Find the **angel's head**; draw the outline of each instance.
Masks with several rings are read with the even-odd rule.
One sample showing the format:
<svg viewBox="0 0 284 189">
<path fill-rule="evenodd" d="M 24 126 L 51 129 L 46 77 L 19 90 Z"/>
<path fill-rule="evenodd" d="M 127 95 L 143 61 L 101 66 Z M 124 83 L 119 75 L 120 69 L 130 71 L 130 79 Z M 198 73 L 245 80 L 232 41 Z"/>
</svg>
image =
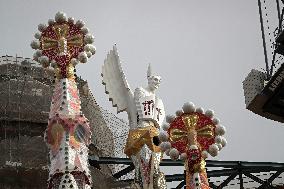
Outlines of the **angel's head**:
<svg viewBox="0 0 284 189">
<path fill-rule="evenodd" d="M 149 63 L 147 74 L 148 84 L 148 88 L 152 91 L 154 91 L 159 88 L 161 81 L 161 76 L 155 75 L 152 74 L 152 72 L 150 64 Z"/>
<path fill-rule="evenodd" d="M 151 76 L 149 77 L 148 78 L 148 88 L 152 91 L 154 91 L 159 88 L 161 81 L 161 77 L 159 76 Z"/>
</svg>

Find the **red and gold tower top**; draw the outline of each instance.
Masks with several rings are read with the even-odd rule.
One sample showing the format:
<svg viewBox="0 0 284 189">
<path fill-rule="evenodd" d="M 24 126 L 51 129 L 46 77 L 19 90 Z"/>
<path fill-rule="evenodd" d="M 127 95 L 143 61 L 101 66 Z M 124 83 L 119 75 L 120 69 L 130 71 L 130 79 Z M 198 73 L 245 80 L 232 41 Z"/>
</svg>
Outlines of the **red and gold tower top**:
<svg viewBox="0 0 284 189">
<path fill-rule="evenodd" d="M 81 19 L 75 22 L 74 18 L 67 18 L 66 14 L 62 12 L 58 12 L 55 16 L 55 19 L 49 19 L 48 26 L 44 24 L 39 24 L 38 27 L 39 32 L 34 35 L 36 39 L 31 42 L 31 47 L 37 51 L 34 54 L 33 58 L 41 64 L 44 68 L 51 66 L 55 69 L 55 74 L 57 79 L 68 78 L 74 78 L 74 68 L 79 62 L 86 63 L 91 56 L 95 54 L 96 50 L 92 44 L 94 41 L 94 36 L 89 33 L 89 29 L 83 25 L 86 25 Z"/>
<path fill-rule="evenodd" d="M 208 152 L 213 157 L 217 156 L 221 149 L 226 146 L 227 142 L 224 136 L 225 132 L 225 127 L 221 125 L 219 119 L 214 117 L 214 113 L 211 109 L 204 112 L 203 108 L 195 108 L 194 103 L 184 103 L 182 110 L 177 111 L 175 116 L 170 115 L 166 117 L 168 123 L 163 125 L 163 129 L 167 132 L 160 132 L 159 137 L 162 142 L 160 145 L 162 151 L 169 155 L 171 159 L 176 160 L 179 158 L 184 161 L 186 172 L 186 189 L 209 189 L 209 185 L 205 168 L 206 165 L 205 160 L 208 156 Z"/>
</svg>

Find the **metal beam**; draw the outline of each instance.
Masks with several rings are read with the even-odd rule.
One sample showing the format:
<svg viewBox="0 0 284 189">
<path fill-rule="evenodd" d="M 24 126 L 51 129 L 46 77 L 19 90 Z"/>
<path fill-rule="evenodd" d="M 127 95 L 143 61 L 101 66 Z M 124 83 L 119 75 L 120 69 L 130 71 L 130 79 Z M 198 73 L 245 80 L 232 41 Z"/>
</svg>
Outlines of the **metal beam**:
<svg viewBox="0 0 284 189">
<path fill-rule="evenodd" d="M 233 168 L 237 166 L 238 166 L 238 161 L 221 161 L 207 160 L 206 163 L 206 167 L 218 167 L 229 168 Z"/>
<path fill-rule="evenodd" d="M 94 160 L 99 162 L 99 164 L 120 164 L 129 165 L 133 165 L 132 161 L 128 158 L 121 158 L 105 157 L 99 157 L 99 160 Z M 91 158 L 90 158 L 88 159 L 93 159 Z"/>
<path fill-rule="evenodd" d="M 266 183 L 261 179 L 255 176 L 250 173 L 244 173 L 244 175 L 259 183 L 262 184 Z"/>
<path fill-rule="evenodd" d="M 213 189 L 217 189 L 217 187 L 213 182 L 209 182 L 209 186 Z"/>
<path fill-rule="evenodd" d="M 284 163 L 264 162 L 256 162 L 236 161 L 222 161 L 210 160 L 206 160 L 206 167 L 214 167 L 233 168 L 237 168 L 241 167 L 244 169 L 268 168 L 272 168 L 269 170 L 283 169 L 284 171 Z M 101 157 L 97 158 L 96 156 L 89 156 L 90 161 L 91 160 L 96 160 L 101 164 L 122 164 L 129 165 L 133 164 L 131 160 L 132 159 L 127 158 L 107 157 Z M 175 161 L 168 159 L 163 159 L 160 164 L 162 166 L 184 166 L 184 162 L 180 160 Z"/>
<path fill-rule="evenodd" d="M 175 174 L 173 175 L 165 175 L 165 178 L 167 182 L 177 181 L 181 181 L 184 180 L 185 177 L 184 174 Z"/>
<path fill-rule="evenodd" d="M 243 181 L 242 172 L 239 172 L 240 188 L 240 189 L 244 189 Z"/>
<path fill-rule="evenodd" d="M 277 37 L 281 34 L 282 30 L 282 24 L 284 11 L 284 7 L 283 6 L 281 13 L 280 11 L 280 7 L 279 0 L 276 0 L 277 7 L 278 19 L 278 30 Z M 273 58 L 270 70 L 270 76 L 272 76 L 273 72 L 273 71 L 275 64 L 276 49 L 278 44 L 277 44 L 275 40 L 276 45 L 275 43 L 276 46 L 273 54 Z"/>
<path fill-rule="evenodd" d="M 266 78 L 267 76 L 266 80 L 269 80 L 271 76 L 269 74 L 269 67 L 267 55 L 266 45 L 265 36 L 263 23 L 263 19 L 261 6 L 261 2 L 262 1 L 258 0 L 258 4 L 259 10 L 260 20 L 261 26 L 262 36 L 263 46 L 265 59 L 266 69 Z"/>
<path fill-rule="evenodd" d="M 235 178 L 238 174 L 238 173 L 236 170 L 234 174 L 233 172 L 228 178 L 227 177 L 225 181 L 220 184 L 220 185 L 216 188 L 221 189 L 226 186 L 227 186 L 227 184 Z"/>
<path fill-rule="evenodd" d="M 184 166 L 184 162 L 180 160 L 174 161 L 170 159 L 163 159 L 160 164 L 160 166 Z"/>
<path fill-rule="evenodd" d="M 281 16 L 280 7 L 279 0 L 276 0 L 277 8 L 277 10 L 279 22 L 280 23 Z M 280 26 L 279 24 L 279 32 L 280 30 L 281 24 Z"/>
<path fill-rule="evenodd" d="M 225 169 L 221 170 L 215 170 L 207 171 L 207 174 L 208 178 L 213 177 L 228 176 L 229 176 L 237 171 L 236 169 Z"/>
<path fill-rule="evenodd" d="M 284 12 L 284 6 L 282 9 L 281 16 L 279 22 L 280 29 L 278 35 L 282 30 L 282 25 Z"/>
<path fill-rule="evenodd" d="M 113 175 L 114 178 L 118 179 L 124 175 L 128 174 L 130 172 L 135 169 L 134 165 L 133 164 L 121 170 Z"/>
<path fill-rule="evenodd" d="M 232 180 L 233 180 L 237 175 L 240 181 L 240 188 L 243 188 L 243 175 L 248 177 L 264 186 L 263 188 L 276 188 L 271 185 L 271 182 L 281 174 L 284 170 L 284 163 L 262 162 L 253 162 L 231 161 L 220 161 L 210 160 L 206 161 L 207 167 L 211 167 L 211 170 L 208 170 L 207 173 L 208 178 L 225 176 L 229 177 L 222 182 L 218 187 L 211 182 L 209 182 L 210 186 L 214 189 L 220 189 L 226 186 Z M 95 163 L 99 165 L 102 164 L 120 164 L 129 165 L 129 166 L 121 170 L 117 173 L 112 176 L 117 179 L 133 170 L 134 166 L 132 162 L 129 158 L 120 158 L 104 157 L 90 156 L 89 159 L 92 164 Z M 186 173 L 182 174 L 166 175 L 165 176 L 167 182 L 177 181 L 181 181 L 177 187 L 178 188 L 182 188 L 186 183 L 186 177 L 185 179 Z M 271 171 L 278 171 L 270 177 L 266 182 L 256 176 L 252 175 L 252 173 L 270 172 Z M 164 159 L 161 163 L 162 166 L 184 166 L 183 161 L 173 161 L 169 159 Z M 123 180 L 123 182 L 132 182 L 134 179 L 129 179 L 127 180 Z M 225 168 L 220 170 L 212 170 L 214 167 L 219 168 Z"/>
<path fill-rule="evenodd" d="M 273 72 L 275 64 L 276 51 L 276 47 L 273 54 L 272 63 L 270 69 L 270 76 L 274 75 L 273 74 Z M 276 45 L 276 44 L 275 43 L 275 45 Z"/>
<path fill-rule="evenodd" d="M 178 189 L 182 189 L 184 187 L 185 183 L 185 181 L 183 181 L 175 188 Z"/>
<path fill-rule="evenodd" d="M 267 181 L 267 182 L 271 182 L 275 179 L 282 173 L 284 172 L 284 171 L 278 171 L 272 175 Z"/>
<path fill-rule="evenodd" d="M 283 174 L 283 171 L 277 171 L 277 172 L 273 174 L 270 178 L 265 181 L 266 182 L 262 184 L 259 188 L 260 189 L 264 189 L 268 187 L 271 187 L 272 185 L 273 180 L 277 178 L 282 172 Z"/>
</svg>

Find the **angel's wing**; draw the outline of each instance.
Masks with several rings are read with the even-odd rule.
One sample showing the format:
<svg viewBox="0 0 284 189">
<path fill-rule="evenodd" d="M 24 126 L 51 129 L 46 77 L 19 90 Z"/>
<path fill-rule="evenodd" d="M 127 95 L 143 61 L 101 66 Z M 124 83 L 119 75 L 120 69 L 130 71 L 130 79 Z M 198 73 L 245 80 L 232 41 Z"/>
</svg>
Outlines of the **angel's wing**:
<svg viewBox="0 0 284 189">
<path fill-rule="evenodd" d="M 117 113 L 124 111 L 128 111 L 129 106 L 129 102 L 133 99 L 133 93 L 127 81 L 123 71 L 121 67 L 121 62 L 120 64 L 119 56 L 117 50 L 116 45 L 114 45 L 112 50 L 110 50 L 104 62 L 104 64 L 102 68 L 103 85 L 105 85 L 105 93 L 109 95 L 109 100 L 113 102 L 112 103 L 113 107 L 117 107 Z"/>
</svg>

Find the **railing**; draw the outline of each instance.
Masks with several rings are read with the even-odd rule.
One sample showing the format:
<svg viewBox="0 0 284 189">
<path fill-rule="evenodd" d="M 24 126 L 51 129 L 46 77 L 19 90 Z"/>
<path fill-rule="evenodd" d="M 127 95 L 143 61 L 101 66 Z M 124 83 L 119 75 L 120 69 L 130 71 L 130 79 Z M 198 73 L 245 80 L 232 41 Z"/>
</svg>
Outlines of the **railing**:
<svg viewBox="0 0 284 189">
<path fill-rule="evenodd" d="M 244 189 L 244 181 L 243 177 L 246 177 L 250 179 L 259 184 L 258 188 L 263 189 L 278 188 L 271 183 L 277 178 L 284 172 L 284 163 L 262 162 L 231 161 L 221 161 L 207 160 L 206 163 L 207 171 L 207 175 L 209 179 L 220 177 L 226 177 L 222 182 L 217 185 L 213 182 L 209 182 L 211 188 L 215 189 L 219 189 L 223 188 L 229 184 L 233 180 L 237 178 L 239 180 L 238 187 L 234 185 L 234 188 Z M 98 168 L 102 164 L 123 164 L 128 166 L 113 175 L 114 178 L 118 179 L 122 176 L 134 170 L 134 166 L 132 162 L 129 158 L 98 157 L 94 156 L 90 156 L 89 159 L 90 164 Z M 185 174 L 174 174 L 172 175 L 166 175 L 166 182 L 180 181 L 180 184 L 176 187 L 177 189 L 185 187 Z M 179 160 L 177 161 L 173 161 L 169 159 L 165 159 L 161 161 L 160 166 L 184 166 L 183 162 Z M 270 171 L 270 178 L 266 179 L 261 178 L 261 173 Z M 120 180 L 120 182 L 133 182 L 132 178 L 127 180 Z M 260 173 L 260 175 L 256 177 L 255 173 Z"/>
</svg>

